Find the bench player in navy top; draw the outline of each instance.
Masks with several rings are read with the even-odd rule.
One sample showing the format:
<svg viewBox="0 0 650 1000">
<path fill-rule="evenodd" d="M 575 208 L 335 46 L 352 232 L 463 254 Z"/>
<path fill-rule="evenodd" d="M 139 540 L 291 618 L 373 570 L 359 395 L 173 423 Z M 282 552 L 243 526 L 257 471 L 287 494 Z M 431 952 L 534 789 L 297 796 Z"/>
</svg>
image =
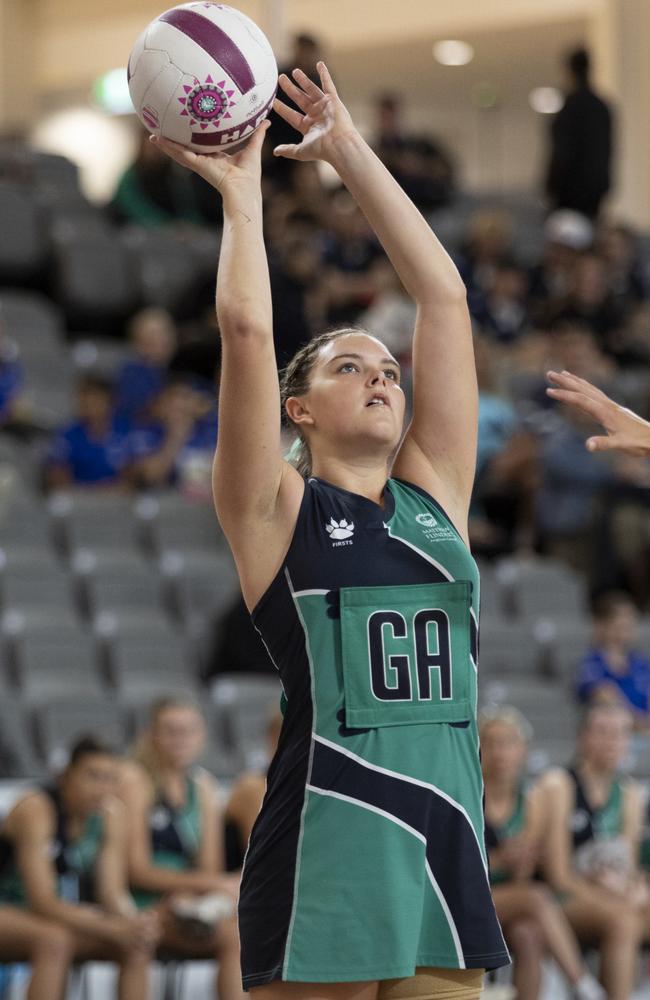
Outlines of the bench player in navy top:
<svg viewBox="0 0 650 1000">
<path fill-rule="evenodd" d="M 483 971 L 509 962 L 490 894 L 484 841 L 476 707 L 479 577 L 468 548 L 467 523 L 476 454 L 477 392 L 471 329 L 463 281 L 429 226 L 358 133 L 323 63 L 319 63 L 320 88 L 299 70 L 279 82 L 299 111 L 277 100 L 276 111 L 299 132 L 300 142 L 275 148 L 276 156 L 329 162 L 362 209 L 418 309 L 413 343 L 414 413 L 406 434 L 399 366 L 381 342 L 362 330 L 346 329 L 323 335 L 304 347 L 285 370 L 281 392 L 274 355 L 268 269 L 263 237 L 259 158 L 266 124 L 235 154 L 202 156 L 160 139 L 161 148 L 212 183 L 223 197 L 224 225 L 217 285 L 217 308 L 222 344 L 219 432 L 213 483 L 217 512 L 237 562 L 244 600 L 280 674 L 286 699 L 283 726 L 244 864 L 239 909 L 243 985 L 261 1000 L 385 1000 L 416 996 L 472 1000 L 480 994 Z M 300 471 L 281 457 L 281 408 L 301 441 Z"/>
</svg>

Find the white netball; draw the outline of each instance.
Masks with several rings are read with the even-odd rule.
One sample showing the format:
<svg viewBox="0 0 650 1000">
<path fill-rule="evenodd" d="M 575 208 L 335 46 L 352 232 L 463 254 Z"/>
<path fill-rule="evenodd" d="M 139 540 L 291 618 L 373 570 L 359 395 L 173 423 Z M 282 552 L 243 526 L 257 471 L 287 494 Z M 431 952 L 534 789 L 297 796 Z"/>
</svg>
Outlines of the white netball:
<svg viewBox="0 0 650 1000">
<path fill-rule="evenodd" d="M 234 146 L 249 136 L 265 118 L 271 107 L 277 88 L 277 64 L 269 41 L 257 25 L 243 13 L 227 5 L 213 2 L 191 2 L 168 10 L 152 21 L 137 39 L 130 56 L 127 71 L 131 98 L 139 118 L 150 132 L 178 142 L 200 152 L 212 152 Z"/>
</svg>

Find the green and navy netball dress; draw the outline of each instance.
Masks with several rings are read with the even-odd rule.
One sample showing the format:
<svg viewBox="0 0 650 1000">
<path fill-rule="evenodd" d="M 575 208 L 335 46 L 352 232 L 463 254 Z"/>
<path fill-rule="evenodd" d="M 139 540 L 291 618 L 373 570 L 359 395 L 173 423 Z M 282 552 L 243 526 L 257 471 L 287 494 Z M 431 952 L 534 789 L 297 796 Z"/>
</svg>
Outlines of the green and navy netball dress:
<svg viewBox="0 0 650 1000">
<path fill-rule="evenodd" d="M 479 582 L 475 561 L 438 504 L 424 491 L 392 478 L 386 486 L 384 507 L 313 477 L 307 482 L 292 542 L 283 566 L 253 612 L 254 621 L 278 669 L 287 701 L 279 746 L 269 770 L 266 797 L 252 833 L 243 871 L 239 910 L 243 982 L 246 989 L 275 980 L 314 982 L 357 981 L 407 977 L 419 966 L 492 969 L 510 962 L 490 895 L 483 831 L 482 788 L 476 721 Z"/>
</svg>

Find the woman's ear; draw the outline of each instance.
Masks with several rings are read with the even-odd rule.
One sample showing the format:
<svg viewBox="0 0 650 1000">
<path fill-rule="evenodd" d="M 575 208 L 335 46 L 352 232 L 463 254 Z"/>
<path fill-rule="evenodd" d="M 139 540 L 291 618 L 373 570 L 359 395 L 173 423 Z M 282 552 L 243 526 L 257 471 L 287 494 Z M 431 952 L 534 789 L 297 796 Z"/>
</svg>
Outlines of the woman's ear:
<svg viewBox="0 0 650 1000">
<path fill-rule="evenodd" d="M 285 410 L 292 423 L 296 425 L 306 426 L 313 425 L 314 421 L 305 398 L 293 396 L 287 399 L 285 405 Z"/>
</svg>

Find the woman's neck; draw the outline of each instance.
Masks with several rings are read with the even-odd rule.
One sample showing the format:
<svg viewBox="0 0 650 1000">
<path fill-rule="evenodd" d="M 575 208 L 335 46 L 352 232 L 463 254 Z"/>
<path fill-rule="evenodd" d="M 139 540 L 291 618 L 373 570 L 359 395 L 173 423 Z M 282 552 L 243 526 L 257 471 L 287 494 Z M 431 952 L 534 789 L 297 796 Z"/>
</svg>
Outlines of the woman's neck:
<svg viewBox="0 0 650 1000">
<path fill-rule="evenodd" d="M 369 459 L 367 464 L 359 463 L 352 464 L 333 456 L 315 458 L 312 469 L 312 475 L 328 482 L 335 486 L 363 496 L 376 503 L 383 506 L 383 496 L 388 474 L 387 464 L 385 460 Z"/>
</svg>

